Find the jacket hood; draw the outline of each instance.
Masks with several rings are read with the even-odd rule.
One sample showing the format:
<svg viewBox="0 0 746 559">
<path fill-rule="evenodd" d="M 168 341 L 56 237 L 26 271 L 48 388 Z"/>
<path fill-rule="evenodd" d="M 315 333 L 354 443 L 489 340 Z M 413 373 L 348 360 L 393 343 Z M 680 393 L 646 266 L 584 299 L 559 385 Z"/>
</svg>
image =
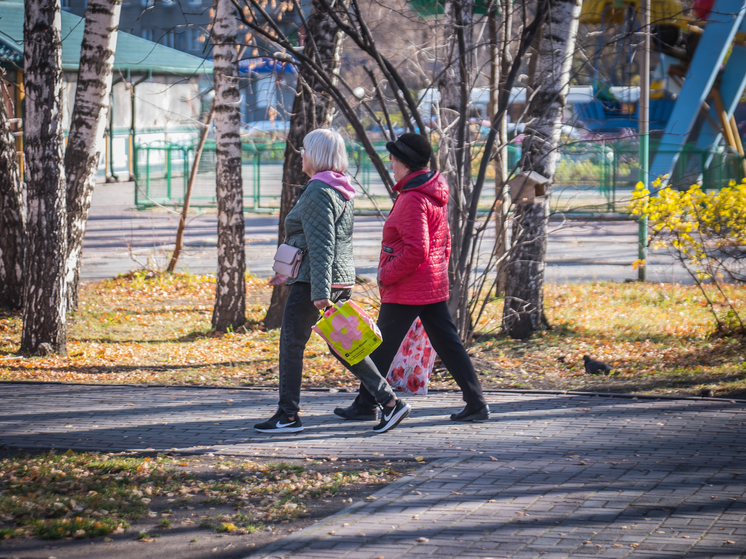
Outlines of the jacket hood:
<svg viewBox="0 0 746 559">
<path fill-rule="evenodd" d="M 345 174 L 330 170 L 318 173 L 311 177 L 311 181 L 315 180 L 319 180 L 327 184 L 339 192 L 347 200 L 353 199 L 356 194 L 354 188 L 351 183 L 349 176 Z"/>
<path fill-rule="evenodd" d="M 439 171 L 435 170 L 421 170 L 409 174 L 396 184 L 393 189 L 398 192 L 402 193 L 414 191 L 418 191 L 432 199 L 435 204 L 440 207 L 446 205 L 449 199 L 449 188 L 445 179 Z"/>
</svg>

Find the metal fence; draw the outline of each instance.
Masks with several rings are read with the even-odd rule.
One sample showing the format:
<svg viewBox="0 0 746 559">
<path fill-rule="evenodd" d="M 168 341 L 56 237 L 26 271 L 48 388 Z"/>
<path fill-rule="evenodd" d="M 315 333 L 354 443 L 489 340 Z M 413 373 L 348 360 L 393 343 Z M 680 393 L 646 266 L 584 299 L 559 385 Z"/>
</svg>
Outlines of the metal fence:
<svg viewBox="0 0 746 559">
<path fill-rule="evenodd" d="M 639 158 L 639 146 L 635 143 L 609 142 L 585 143 L 565 146 L 560 151 L 560 157 L 554 183 L 551 202 L 553 211 L 605 213 L 625 213 L 633 191 L 640 179 Z M 657 153 L 679 153 L 677 162 L 667 183 L 674 188 L 685 189 L 695 183 L 701 183 L 705 189 L 720 189 L 733 181 L 740 182 L 744 177 L 744 159 L 737 154 L 717 147 L 710 150 L 697 150 L 689 146 L 682 148 L 651 143 L 651 159 Z"/>
<path fill-rule="evenodd" d="M 195 144 L 172 144 L 159 142 L 145 145 L 138 145 L 136 149 L 135 170 L 137 181 L 135 193 L 135 202 L 138 207 L 146 207 L 155 205 L 180 206 L 183 202 L 196 150 Z M 280 200 L 285 146 L 284 142 L 268 141 L 264 142 L 247 142 L 242 144 L 242 173 L 245 211 L 276 211 L 280 204 Z M 201 156 L 192 192 L 191 204 L 194 208 L 216 206 L 215 178 L 216 166 L 216 147 L 214 142 L 207 142 Z M 357 187 L 365 195 L 371 188 L 371 162 L 362 149 L 351 148 L 348 154 L 350 161 L 350 172 Z M 377 199 L 382 193 L 375 192 L 371 195 Z M 383 197 L 388 198 L 383 187 Z"/>
<path fill-rule="evenodd" d="M 625 212 L 635 186 L 639 180 L 638 147 L 634 142 L 582 142 L 562 146 L 551 199 L 552 210 L 558 212 L 597 213 Z M 195 151 L 195 144 L 156 143 L 137 146 L 135 164 L 137 183 L 134 202 L 141 208 L 155 205 L 178 206 L 183 203 Z M 242 143 L 242 170 L 245 210 L 251 212 L 272 212 L 279 209 L 285 144 L 277 141 Z M 722 149 L 704 151 L 686 147 L 681 152 L 669 183 L 682 189 L 700 180 L 706 189 L 719 189 L 733 181 L 740 182 L 744 177 L 744 160 L 736 154 Z M 348 152 L 350 163 L 349 171 L 359 195 L 356 201 L 356 211 L 361 212 L 390 209 L 391 201 L 381 180 L 363 149 L 350 145 Z M 205 146 L 198 169 L 192 195 L 192 206 L 206 208 L 216 206 L 215 181 L 215 144 L 208 142 Z M 520 147 L 509 146 L 508 164 L 514 171 L 520 159 Z M 494 200 L 496 189 L 484 187 L 481 208 L 488 209 Z M 653 153 L 677 149 L 652 144 Z M 385 146 L 376 148 L 385 153 Z"/>
</svg>

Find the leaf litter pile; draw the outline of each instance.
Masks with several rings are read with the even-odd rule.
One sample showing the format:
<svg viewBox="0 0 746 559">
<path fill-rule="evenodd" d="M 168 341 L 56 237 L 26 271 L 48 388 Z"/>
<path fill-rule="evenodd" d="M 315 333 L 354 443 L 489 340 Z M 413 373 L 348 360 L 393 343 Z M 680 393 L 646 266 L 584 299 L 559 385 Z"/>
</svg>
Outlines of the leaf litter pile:
<svg viewBox="0 0 746 559">
<path fill-rule="evenodd" d="M 367 464 L 359 460 L 324 459 L 320 461 L 260 462 L 255 459 L 215 457 L 211 455 L 185 457 L 162 455 L 156 457 L 122 454 L 82 453 L 68 451 L 64 454 L 16 455 L 0 459 L 0 542 L 33 536 L 44 540 L 85 539 L 108 535 L 149 542 L 176 528 L 193 535 L 195 531 L 241 535 L 262 531 L 282 532 L 281 527 L 308 516 L 313 510 L 335 498 L 339 509 L 353 500 L 344 498 L 349 493 L 358 497 L 394 480 L 413 466 L 402 463 Z M 132 531 L 136 523 L 143 528 Z"/>
<path fill-rule="evenodd" d="M 546 315 L 553 328 L 522 343 L 499 336 L 502 299 L 491 301 L 476 328 L 477 338 L 469 350 L 486 388 L 568 390 L 746 397 L 746 374 L 742 339 L 712 336 L 716 326 L 701 294 L 695 287 L 665 284 L 607 283 L 548 285 L 545 290 Z M 0 380 L 49 381 L 107 383 L 277 387 L 279 330 L 266 331 L 261 322 L 272 294 L 264 279 L 247 277 L 247 325 L 224 336 L 209 332 L 216 280 L 209 276 L 134 272 L 114 279 L 83 285 L 79 310 L 69 317 L 67 356 L 29 357 L 17 356 L 21 331 L 21 315 L 0 310 Z M 319 337 L 313 334 L 306 350 L 304 365 L 304 386 L 355 389 L 357 380 L 337 363 Z M 613 369 L 611 375 L 586 375 L 583 366 L 584 354 L 608 364 Z M 458 388 L 437 361 L 430 387 L 438 389 Z M 377 301 L 370 291 L 357 286 L 354 297 L 377 316 Z M 740 286 L 726 286 L 727 293 L 737 308 L 746 311 L 746 289 Z"/>
</svg>

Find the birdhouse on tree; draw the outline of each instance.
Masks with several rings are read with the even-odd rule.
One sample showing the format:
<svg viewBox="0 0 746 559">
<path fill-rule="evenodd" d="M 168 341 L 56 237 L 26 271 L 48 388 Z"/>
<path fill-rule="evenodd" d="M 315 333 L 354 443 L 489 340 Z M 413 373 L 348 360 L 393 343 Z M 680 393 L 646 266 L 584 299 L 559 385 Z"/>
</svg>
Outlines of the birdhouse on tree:
<svg viewBox="0 0 746 559">
<path fill-rule="evenodd" d="M 521 172 L 509 181 L 511 198 L 514 203 L 532 202 L 537 197 L 546 195 L 546 186 L 551 180 L 534 171 L 529 172 Z"/>
</svg>

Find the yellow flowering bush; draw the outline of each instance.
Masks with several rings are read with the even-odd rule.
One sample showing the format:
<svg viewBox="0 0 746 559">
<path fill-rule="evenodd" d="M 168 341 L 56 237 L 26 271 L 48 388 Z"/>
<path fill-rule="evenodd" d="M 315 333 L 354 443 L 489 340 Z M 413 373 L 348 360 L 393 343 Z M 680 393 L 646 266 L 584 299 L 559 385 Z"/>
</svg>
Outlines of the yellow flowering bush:
<svg viewBox="0 0 746 559">
<path fill-rule="evenodd" d="M 649 233 L 648 244 L 655 248 L 669 247 L 693 278 L 704 294 L 717 323 L 718 331 L 746 331 L 739 313 L 720 288 L 721 282 L 738 283 L 746 282 L 746 178 L 740 185 L 734 182 L 718 191 L 706 192 L 697 184 L 684 191 L 662 186 L 662 182 L 659 178 L 653 184 L 652 193 L 639 182 L 634 191 L 630 209 L 632 214 L 649 219 Z M 713 284 L 717 298 L 713 298 L 712 291 L 704 288 L 704 284 Z"/>
</svg>

